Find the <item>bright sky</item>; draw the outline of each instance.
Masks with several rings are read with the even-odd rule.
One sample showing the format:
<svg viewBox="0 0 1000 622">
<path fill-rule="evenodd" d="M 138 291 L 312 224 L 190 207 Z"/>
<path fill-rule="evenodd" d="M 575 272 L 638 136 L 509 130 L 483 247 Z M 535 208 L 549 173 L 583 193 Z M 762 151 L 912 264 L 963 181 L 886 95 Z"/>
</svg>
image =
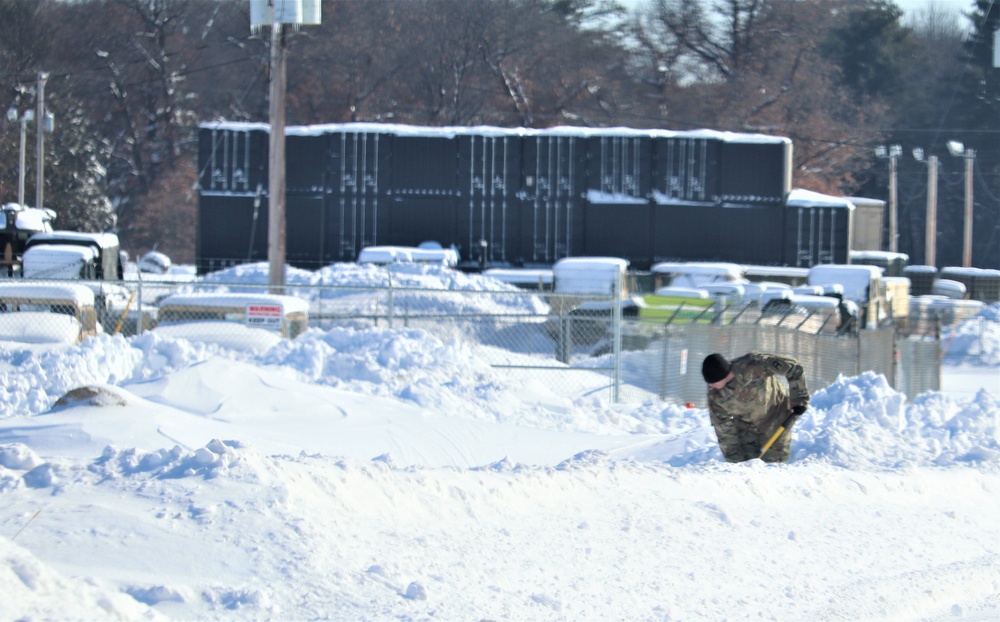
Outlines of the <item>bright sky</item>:
<svg viewBox="0 0 1000 622">
<path fill-rule="evenodd" d="M 1000 506 L 1000 304 L 987 308 L 985 333 L 966 323 L 946 333 L 945 390 L 908 399 L 871 372 L 812 389 L 811 408 L 796 426 L 791 464 L 723 463 L 705 410 L 648 398 L 610 404 L 607 376 L 586 370 L 547 378 L 536 370 L 497 370 L 488 363 L 496 348 L 404 327 L 318 329 L 253 354 L 151 332 L 132 338 L 104 335 L 78 346 L 46 351 L 0 345 L 0 619 L 244 620 L 248 619 L 585 621 L 843 620 L 997 620 L 1000 547 L 996 529 Z M 393 282 L 488 292 L 506 285 L 437 267 L 402 267 Z M 313 273 L 293 270 L 290 280 L 345 284 L 375 277 L 375 268 L 344 265 Z M 216 280 L 267 283 L 266 263 L 230 270 Z M 644 369 L 643 353 L 631 353 L 623 368 L 627 383 Z M 82 384 L 97 390 L 53 409 L 54 400 Z"/>
</svg>

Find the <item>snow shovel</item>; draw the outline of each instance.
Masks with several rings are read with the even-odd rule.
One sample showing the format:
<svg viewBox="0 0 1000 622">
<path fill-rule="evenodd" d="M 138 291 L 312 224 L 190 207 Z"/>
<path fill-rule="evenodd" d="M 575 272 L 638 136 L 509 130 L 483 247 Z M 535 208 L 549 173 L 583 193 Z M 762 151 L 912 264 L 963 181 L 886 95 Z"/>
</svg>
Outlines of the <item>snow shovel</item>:
<svg viewBox="0 0 1000 622">
<path fill-rule="evenodd" d="M 799 415 L 793 412 L 786 417 L 769 439 L 763 446 L 758 458 L 762 458 L 764 455 L 771 447 L 786 429 L 792 425 L 798 417 Z"/>
</svg>

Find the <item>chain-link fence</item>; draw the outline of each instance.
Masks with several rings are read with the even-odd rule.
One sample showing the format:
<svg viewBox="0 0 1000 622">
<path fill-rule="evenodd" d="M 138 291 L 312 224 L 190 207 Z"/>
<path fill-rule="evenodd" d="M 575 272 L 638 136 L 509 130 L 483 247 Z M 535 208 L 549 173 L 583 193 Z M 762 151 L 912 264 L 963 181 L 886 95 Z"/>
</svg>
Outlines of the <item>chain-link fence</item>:
<svg viewBox="0 0 1000 622">
<path fill-rule="evenodd" d="M 288 284 L 281 295 L 270 295 L 268 286 L 239 283 L 128 281 L 118 284 L 80 281 L 96 294 L 91 302 L 74 300 L 74 305 L 92 305 L 101 332 L 132 335 L 151 330 L 195 340 L 213 341 L 238 349 L 262 348 L 281 338 L 293 339 L 309 328 L 329 329 L 336 326 L 421 329 L 443 340 L 464 340 L 477 344 L 476 352 L 495 368 L 515 376 L 526 376 L 553 385 L 576 383 L 586 375 L 590 394 L 611 401 L 663 400 L 704 406 L 707 392 L 699 370 L 702 358 L 713 351 L 732 357 L 754 350 L 791 355 L 802 363 L 813 392 L 836 381 L 839 376 L 853 376 L 871 370 L 884 375 L 890 384 L 911 397 L 924 391 L 940 389 L 942 346 L 938 330 L 905 333 L 892 325 L 844 333 L 831 325 L 830 317 L 783 313 L 766 313 L 752 305 L 717 305 L 688 312 L 681 308 L 646 317 L 636 305 L 617 296 L 579 296 L 512 289 L 504 291 L 395 286 L 391 277 L 380 282 L 354 285 Z M 5 305 L 0 287 L 0 311 L 56 311 L 25 318 L 20 329 L 0 327 L 0 340 L 26 340 L 32 327 L 43 333 L 47 323 L 65 322 L 53 301 Z M 23 280 L 40 291 L 56 283 Z"/>
</svg>

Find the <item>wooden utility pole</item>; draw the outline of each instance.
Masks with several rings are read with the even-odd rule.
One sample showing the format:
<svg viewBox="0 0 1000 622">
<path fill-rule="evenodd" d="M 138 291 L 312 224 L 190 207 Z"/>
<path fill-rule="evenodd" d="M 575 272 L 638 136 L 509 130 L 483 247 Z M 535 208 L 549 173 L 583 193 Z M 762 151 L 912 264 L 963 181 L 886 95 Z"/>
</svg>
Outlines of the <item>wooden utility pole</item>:
<svg viewBox="0 0 1000 622">
<path fill-rule="evenodd" d="M 284 24 L 274 21 L 271 28 L 271 46 L 270 63 L 271 69 L 269 94 L 270 98 L 269 107 L 270 133 L 269 139 L 268 240 L 269 280 L 270 292 L 276 294 L 283 293 L 286 251 L 286 214 L 285 129 L 285 110 L 286 68 Z"/>
<path fill-rule="evenodd" d="M 301 25 L 317 25 L 321 23 L 322 5 L 321 0 L 250 0 L 250 22 L 251 32 L 259 32 L 266 27 L 271 27 L 269 110 L 270 135 L 269 140 L 268 214 L 268 239 L 269 285 L 271 293 L 283 294 L 286 252 L 286 198 L 285 117 L 286 65 L 286 24 Z"/>
</svg>

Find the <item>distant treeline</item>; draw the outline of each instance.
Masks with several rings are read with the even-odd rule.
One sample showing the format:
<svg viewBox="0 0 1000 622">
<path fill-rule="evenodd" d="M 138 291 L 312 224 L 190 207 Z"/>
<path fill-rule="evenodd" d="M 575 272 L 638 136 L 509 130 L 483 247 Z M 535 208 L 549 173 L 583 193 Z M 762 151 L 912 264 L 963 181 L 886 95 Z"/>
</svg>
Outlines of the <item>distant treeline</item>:
<svg viewBox="0 0 1000 622">
<path fill-rule="evenodd" d="M 486 125 L 533 128 L 569 126 L 715 130 L 772 134 L 793 140 L 793 186 L 830 194 L 888 199 L 889 162 L 874 155 L 877 145 L 899 145 L 899 251 L 910 254 L 912 265 L 923 262 L 928 155 L 940 156 L 937 265 L 961 265 L 965 162 L 948 154 L 946 141 L 959 141 L 974 152 L 974 266 L 1000 268 L 1000 71 L 991 67 L 993 32 L 1000 23 L 1000 2 L 970 0 L 963 13 L 932 4 L 920 14 L 906 15 L 893 3 L 880 0 L 733 0 L 722 4 L 691 0 L 641 0 L 627 10 L 610 0 L 324 0 L 322 25 L 285 30 L 288 58 L 287 123 L 300 125 L 360 121 L 436 126 Z M 44 85 L 44 105 L 54 118 L 54 131 L 45 135 L 44 203 L 58 211 L 57 227 L 93 230 L 117 229 L 125 248 L 135 255 L 155 248 L 181 262 L 194 261 L 197 200 L 197 125 L 214 120 L 268 122 L 269 27 L 252 33 L 246 0 L 0 0 L 0 86 L 13 117 L 36 109 L 40 85 Z M 20 124 L 9 120 L 0 126 L 0 201 L 17 200 Z M 34 204 L 36 148 L 35 124 L 26 123 L 25 203 Z M 923 163 L 910 154 L 916 147 L 924 151 Z"/>
</svg>

